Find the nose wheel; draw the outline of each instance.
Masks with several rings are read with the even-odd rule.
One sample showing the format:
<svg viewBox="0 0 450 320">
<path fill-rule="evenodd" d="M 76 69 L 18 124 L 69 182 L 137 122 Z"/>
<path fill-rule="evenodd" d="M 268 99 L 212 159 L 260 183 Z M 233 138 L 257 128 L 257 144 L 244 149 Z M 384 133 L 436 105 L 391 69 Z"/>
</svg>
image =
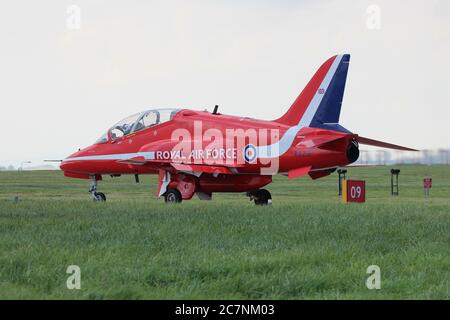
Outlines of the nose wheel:
<svg viewBox="0 0 450 320">
<path fill-rule="evenodd" d="M 95 197 L 94 201 L 99 202 L 104 202 L 106 201 L 106 197 L 104 193 L 100 192 L 98 192 L 95 195 Z"/>
<path fill-rule="evenodd" d="M 106 201 L 106 197 L 104 193 L 100 192 L 97 192 L 97 180 L 95 176 L 91 176 L 91 186 L 89 190 L 90 195 L 93 201 L 96 202 L 104 202 Z"/>
<path fill-rule="evenodd" d="M 268 205 L 272 204 L 272 197 L 269 191 L 265 189 L 259 189 L 259 190 L 247 192 L 247 195 L 250 199 L 250 201 L 254 200 L 255 205 Z"/>
</svg>

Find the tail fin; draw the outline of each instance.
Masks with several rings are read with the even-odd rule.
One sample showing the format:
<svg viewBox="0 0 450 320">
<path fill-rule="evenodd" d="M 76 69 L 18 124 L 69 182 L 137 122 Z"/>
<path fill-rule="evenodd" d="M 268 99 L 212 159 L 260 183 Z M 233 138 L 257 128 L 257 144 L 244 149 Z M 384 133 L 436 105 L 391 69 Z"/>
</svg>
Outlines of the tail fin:
<svg viewBox="0 0 450 320">
<path fill-rule="evenodd" d="M 274 121 L 291 126 L 306 126 L 330 129 L 349 132 L 338 124 L 347 74 L 350 57 L 349 53 L 342 55 L 337 55 L 332 57 L 323 63 L 286 113 L 280 118 Z"/>
</svg>

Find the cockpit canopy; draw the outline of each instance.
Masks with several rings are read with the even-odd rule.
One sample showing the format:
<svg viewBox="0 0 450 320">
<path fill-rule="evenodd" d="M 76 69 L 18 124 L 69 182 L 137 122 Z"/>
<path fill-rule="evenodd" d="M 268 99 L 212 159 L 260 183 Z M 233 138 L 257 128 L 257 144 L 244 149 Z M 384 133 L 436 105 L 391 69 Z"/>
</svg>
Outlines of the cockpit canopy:
<svg viewBox="0 0 450 320">
<path fill-rule="evenodd" d="M 175 115 L 180 109 L 168 108 L 166 109 L 157 109 L 149 110 L 132 115 L 122 120 L 109 129 L 111 140 L 115 140 L 129 134 L 134 133 L 153 126 L 172 120 Z M 96 141 L 96 144 L 102 143 L 106 143 L 108 140 L 108 133 L 106 133 Z"/>
</svg>

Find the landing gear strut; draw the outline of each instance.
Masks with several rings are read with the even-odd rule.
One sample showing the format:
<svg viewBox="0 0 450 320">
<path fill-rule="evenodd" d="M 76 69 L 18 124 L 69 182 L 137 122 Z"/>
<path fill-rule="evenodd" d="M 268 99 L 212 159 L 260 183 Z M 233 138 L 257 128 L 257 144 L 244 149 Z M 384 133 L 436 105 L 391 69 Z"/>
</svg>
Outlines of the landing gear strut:
<svg viewBox="0 0 450 320">
<path fill-rule="evenodd" d="M 100 192 L 97 192 L 97 181 L 96 176 L 91 176 L 91 186 L 89 190 L 89 192 L 93 201 L 98 202 L 102 202 L 106 201 L 106 197 L 104 193 Z"/>
<path fill-rule="evenodd" d="M 268 205 L 272 204 L 272 199 L 271 195 L 269 191 L 265 189 L 260 189 L 255 191 L 247 192 L 247 196 L 249 197 L 251 201 L 253 200 L 256 206 L 257 205 Z"/>
</svg>

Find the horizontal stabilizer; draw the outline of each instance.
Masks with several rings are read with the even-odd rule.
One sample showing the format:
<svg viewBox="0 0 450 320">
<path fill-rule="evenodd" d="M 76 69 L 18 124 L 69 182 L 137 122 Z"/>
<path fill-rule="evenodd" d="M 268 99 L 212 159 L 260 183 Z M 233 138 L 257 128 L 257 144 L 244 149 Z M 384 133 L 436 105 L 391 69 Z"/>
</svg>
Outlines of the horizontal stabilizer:
<svg viewBox="0 0 450 320">
<path fill-rule="evenodd" d="M 368 138 L 363 137 L 359 136 L 357 139 L 358 143 L 362 144 L 367 145 L 375 146 L 385 148 L 397 150 L 408 151 L 418 151 L 418 150 L 406 147 L 393 144 Z"/>
</svg>

